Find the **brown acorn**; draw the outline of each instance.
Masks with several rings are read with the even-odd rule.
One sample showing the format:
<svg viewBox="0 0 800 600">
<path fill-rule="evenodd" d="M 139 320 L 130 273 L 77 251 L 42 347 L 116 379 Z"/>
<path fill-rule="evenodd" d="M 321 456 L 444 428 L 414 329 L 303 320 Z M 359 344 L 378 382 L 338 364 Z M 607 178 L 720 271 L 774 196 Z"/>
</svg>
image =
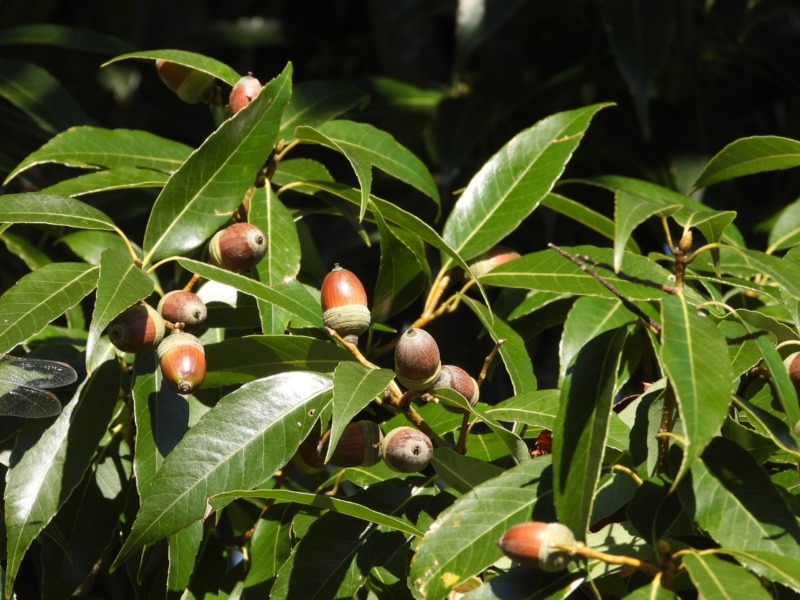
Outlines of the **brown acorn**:
<svg viewBox="0 0 800 600">
<path fill-rule="evenodd" d="M 556 546 L 571 547 L 576 546 L 576 540 L 571 530 L 561 523 L 525 522 L 514 526 L 507 530 L 498 542 L 499 547 L 507 556 L 523 565 L 538 568 L 545 571 L 553 572 L 565 569 L 573 558 L 568 551 L 556 549 Z"/>
<path fill-rule="evenodd" d="M 497 245 L 467 262 L 475 278 L 479 278 L 498 266 L 521 256 L 520 254 L 507 246 L 501 245 Z M 470 273 L 465 273 L 466 279 L 471 279 Z"/>
<path fill-rule="evenodd" d="M 164 336 L 165 330 L 164 320 L 155 309 L 145 303 L 137 303 L 124 311 L 109 324 L 108 331 L 108 336 L 112 344 L 122 352 L 139 353 L 158 344 Z"/>
<path fill-rule="evenodd" d="M 236 272 L 241 272 L 249 269 L 257 264 L 266 255 L 267 245 L 267 238 L 261 229 L 250 223 L 243 222 L 231 225 L 225 229 L 218 232 L 213 236 L 209 244 L 209 254 L 213 265 Z"/>
<path fill-rule="evenodd" d="M 391 430 L 384 438 L 381 447 L 381 451 L 384 462 L 389 468 L 397 472 L 406 473 L 419 472 L 428 466 L 433 455 L 433 446 L 429 437 L 424 433 L 412 427 L 404 426 Z"/>
<path fill-rule="evenodd" d="M 479 396 L 479 388 L 475 379 L 468 374 L 465 370 L 453 365 L 442 365 L 440 373 L 432 388 L 447 388 L 452 389 L 458 392 L 467 399 L 472 407 L 478 402 Z M 445 404 L 441 404 L 445 409 L 451 412 L 461 414 L 464 410 Z"/>
<path fill-rule="evenodd" d="M 783 363 L 786 368 L 791 380 L 797 389 L 800 389 L 800 352 L 794 352 L 786 357 L 783 362 Z"/>
<path fill-rule="evenodd" d="M 238 80 L 231 90 L 229 101 L 230 110 L 233 115 L 237 113 L 259 95 L 262 86 L 258 79 L 249 74 Z"/>
<path fill-rule="evenodd" d="M 188 394 L 199 387 L 205 378 L 206 370 L 206 363 L 204 351 L 202 344 L 194 335 L 175 329 L 172 334 L 166 337 L 159 345 L 157 349 L 157 355 L 163 376 L 171 388 L 179 394 Z"/>
<path fill-rule="evenodd" d="M 158 305 L 157 310 L 166 321 L 174 324 L 181 323 L 184 325 L 184 329 L 189 330 L 200 326 L 205 322 L 207 315 L 207 309 L 205 304 L 201 298 L 192 292 L 184 290 L 175 290 L 169 292 L 163 296 Z"/>
<path fill-rule="evenodd" d="M 333 268 L 324 278 L 321 287 L 321 303 L 324 325 L 336 331 L 345 341 L 356 344 L 359 335 L 368 329 L 371 317 L 364 287 L 356 275 L 350 271 L 342 268 L 337 262 Z"/>
<path fill-rule="evenodd" d="M 328 462 L 332 465 L 341 467 L 372 466 L 378 463 L 381 459 L 380 448 L 383 437 L 382 432 L 377 423 L 367 420 L 364 420 L 347 424 Z M 324 458 L 328 452 L 329 440 L 331 430 L 327 430 L 321 437 L 318 446 L 318 454 Z"/>
<path fill-rule="evenodd" d="M 324 456 L 320 456 L 318 447 L 320 439 L 320 422 L 316 421 L 310 432 L 301 443 L 291 461 L 292 465 L 296 467 L 306 474 L 315 474 L 321 472 L 325 467 Z"/>
<path fill-rule="evenodd" d="M 182 64 L 172 62 L 159 58 L 155 63 L 158 74 L 162 81 L 167 87 L 178 95 L 181 100 L 191 104 L 203 102 L 209 103 L 213 97 L 213 91 L 214 77 L 208 73 L 190 67 Z"/>
<path fill-rule="evenodd" d="M 434 338 L 427 332 L 421 329 L 410 328 L 402 334 L 395 349 L 395 372 L 400 383 L 409 390 L 424 391 L 433 387 L 441 371 L 441 365 L 439 348 Z"/>
</svg>

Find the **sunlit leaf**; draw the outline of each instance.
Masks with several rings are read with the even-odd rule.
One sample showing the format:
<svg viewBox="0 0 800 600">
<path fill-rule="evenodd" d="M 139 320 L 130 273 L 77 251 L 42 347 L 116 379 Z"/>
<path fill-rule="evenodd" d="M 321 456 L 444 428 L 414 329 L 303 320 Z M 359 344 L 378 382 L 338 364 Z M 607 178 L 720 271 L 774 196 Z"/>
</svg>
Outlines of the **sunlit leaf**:
<svg viewBox="0 0 800 600">
<path fill-rule="evenodd" d="M 777 136 L 755 136 L 739 139 L 729 144 L 711 159 L 694 184 L 695 189 L 709 186 L 729 179 L 762 172 L 786 169 L 800 166 L 800 141 Z"/>
<path fill-rule="evenodd" d="M 227 65 L 215 59 L 196 53 L 183 50 L 166 49 L 162 50 L 152 50 L 131 52 L 117 56 L 102 65 L 104 66 L 128 59 L 162 59 L 171 62 L 184 65 L 209 74 L 233 86 L 241 76 L 233 69 Z"/>
</svg>

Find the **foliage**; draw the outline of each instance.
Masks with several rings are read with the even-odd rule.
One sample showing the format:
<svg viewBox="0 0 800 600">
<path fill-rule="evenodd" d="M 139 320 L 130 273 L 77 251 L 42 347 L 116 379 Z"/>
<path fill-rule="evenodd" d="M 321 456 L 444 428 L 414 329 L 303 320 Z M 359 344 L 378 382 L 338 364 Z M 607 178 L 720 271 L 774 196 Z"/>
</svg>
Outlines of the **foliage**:
<svg viewBox="0 0 800 600">
<path fill-rule="evenodd" d="M 25 45 L 61 37 L 61 46 L 103 48 L 107 70 L 145 64 L 142 76 L 158 82 L 151 61 L 168 59 L 216 78 L 205 132 L 197 141 L 135 127 L 104 127 L 88 117 L 63 84 L 35 63 L 13 58 L 0 60 L 0 93 L 31 123 L 22 154 L 4 148 L 6 188 L 0 199 L 5 288 L 0 298 L 0 351 L 71 363 L 81 377 L 61 392 L 62 413 L 45 419 L 3 418 L 5 596 L 21 590 L 57 599 L 73 592 L 141 597 L 444 598 L 455 589 L 470 598 L 562 598 L 578 589 L 589 597 L 715 596 L 734 588 L 757 598 L 800 593 L 800 402 L 784 360 L 800 345 L 800 211 L 793 201 L 754 232 L 753 208 L 710 204 L 715 189 L 738 191 L 771 175 L 791 183 L 800 161 L 800 142 L 780 134 L 735 136 L 671 179 L 642 160 L 633 174 L 586 155 L 613 112 L 638 123 L 643 145 L 662 128 L 648 97 L 672 39 L 667 25 L 677 18 L 670 2 L 653 2 L 643 16 L 612 0 L 603 6 L 620 83 L 632 95 L 619 106 L 602 97 L 558 106 L 510 132 L 494 126 L 491 151 L 477 152 L 480 131 L 463 131 L 477 105 L 466 88 L 481 89 L 473 49 L 522 8 L 518 2 L 475 16 L 460 2 L 451 96 L 396 81 L 306 80 L 290 62 L 261 77 L 265 88 L 247 107 L 231 117 L 225 99 L 239 72 L 211 55 L 183 50 L 141 50 L 85 30 L 22 26 L 0 32 L 0 44 Z M 192 286 L 209 307 L 202 335 L 208 368 L 203 387 L 183 397 L 166 386 L 153 350 L 122 355 L 110 344 L 106 327 L 127 307 Z M 332 449 L 350 421 L 377 421 L 384 432 L 409 423 L 428 434 L 436 447 L 431 465 L 420 473 L 400 474 L 378 465 L 303 471 L 293 459 L 306 436 L 330 428 Z M 393 377 L 392 345 L 408 326 L 427 328 L 438 339 L 444 363 L 459 363 L 481 382 L 481 399 L 473 406 L 452 389 L 405 394 Z M 495 543 L 514 524 L 532 520 L 564 523 L 580 541 L 568 571 L 551 573 L 514 565 Z M 335 261 L 357 273 L 369 289 L 373 326 L 354 347 L 323 326 L 320 281 Z M 266 258 L 246 273 L 233 273 L 208 263 L 207 241 L 223 226 L 243 219 L 260 226 L 269 240 Z M 427 151 L 390 124 L 393 105 L 426 101 L 441 111 Z M 515 245 L 523 255 L 475 276 L 476 261 L 499 244 Z M 645 53 L 628 34 L 636 28 L 648 32 Z M 160 100 L 190 110 L 165 92 Z"/>
</svg>

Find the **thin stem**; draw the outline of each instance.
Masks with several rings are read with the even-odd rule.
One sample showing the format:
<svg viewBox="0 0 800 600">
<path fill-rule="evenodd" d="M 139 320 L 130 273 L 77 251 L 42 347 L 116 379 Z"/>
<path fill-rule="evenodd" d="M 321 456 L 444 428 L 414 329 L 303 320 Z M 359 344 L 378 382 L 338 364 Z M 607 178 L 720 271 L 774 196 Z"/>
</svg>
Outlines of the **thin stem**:
<svg viewBox="0 0 800 600">
<path fill-rule="evenodd" d="M 719 249 L 726 248 L 730 249 L 732 247 L 717 243 L 710 243 L 700 247 L 691 254 L 691 255 L 687 257 L 686 262 L 687 265 L 694 261 L 700 253 L 714 249 Z"/>
<path fill-rule="evenodd" d="M 500 347 L 506 342 L 506 339 L 498 339 L 493 348 L 490 352 L 485 358 L 484 363 L 480 372 L 476 380 L 477 385 L 480 387 L 487 375 L 488 369 L 492 361 L 496 355 L 499 351 Z"/>
<path fill-rule="evenodd" d="M 555 548 L 584 558 L 599 560 L 607 564 L 611 564 L 627 566 L 635 568 L 654 577 L 658 576 L 662 573 L 661 569 L 651 564 L 634 557 L 610 554 L 593 549 L 580 542 L 574 546 L 567 546 L 555 545 Z"/>
<path fill-rule="evenodd" d="M 666 390 L 664 402 L 661 413 L 661 418 L 659 428 L 659 432 L 656 436 L 657 440 L 657 473 L 661 474 L 667 472 L 667 456 L 669 448 L 670 437 L 662 434 L 671 433 L 673 418 L 677 405 L 676 399 L 672 385 L 668 385 Z"/>
<path fill-rule="evenodd" d="M 462 422 L 459 433 L 459 437 L 456 446 L 456 452 L 462 455 L 466 453 L 466 445 L 470 428 L 470 413 L 464 413 L 463 415 Z"/>
<path fill-rule="evenodd" d="M 154 264 L 147 269 L 146 272 L 148 275 L 154 272 L 158 268 L 164 264 L 179 259 L 175 256 L 171 256 L 163 259 Z"/>
<path fill-rule="evenodd" d="M 276 163 L 281 161 L 290 150 L 302 143 L 301 141 L 296 139 L 291 142 L 281 149 L 279 151 L 275 156 L 274 159 Z"/>
<path fill-rule="evenodd" d="M 141 268 L 143 265 L 142 260 L 138 258 L 134 249 L 130 241 L 123 231 L 115 225 L 113 227 L 116 232 L 122 239 L 131 257 L 133 262 L 136 266 Z"/>
<path fill-rule="evenodd" d="M 613 470 L 619 471 L 628 475 L 636 483 L 637 487 L 641 486 L 644 483 L 640 476 L 633 470 L 623 465 L 616 464 L 611 467 L 612 471 Z"/>
<path fill-rule="evenodd" d="M 201 278 L 201 276 L 197 274 L 193 274 L 189 281 L 187 283 L 183 288 L 183 291 L 188 291 L 190 292 Z"/>
</svg>

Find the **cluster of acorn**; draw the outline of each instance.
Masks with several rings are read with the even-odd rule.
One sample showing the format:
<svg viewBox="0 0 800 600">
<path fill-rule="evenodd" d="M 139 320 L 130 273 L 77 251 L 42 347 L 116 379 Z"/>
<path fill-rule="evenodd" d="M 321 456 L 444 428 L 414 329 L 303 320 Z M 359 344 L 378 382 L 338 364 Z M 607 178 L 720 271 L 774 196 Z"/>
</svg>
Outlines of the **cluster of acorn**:
<svg viewBox="0 0 800 600">
<path fill-rule="evenodd" d="M 137 353 L 155 347 L 161 370 L 165 380 L 175 392 L 188 395 L 202 384 L 206 373 L 206 364 L 203 346 L 196 336 L 189 332 L 202 326 L 206 319 L 207 309 L 202 299 L 191 291 L 177 290 L 164 294 L 156 310 L 144 302 L 135 304 L 124 311 L 109 324 L 108 335 L 113 345 L 122 352 Z M 265 234 L 256 226 L 249 223 L 236 223 L 216 233 L 209 242 L 209 254 L 211 262 L 216 266 L 237 272 L 245 271 L 259 262 L 266 253 L 267 241 Z M 165 337 L 168 322 L 173 332 Z"/>
</svg>

